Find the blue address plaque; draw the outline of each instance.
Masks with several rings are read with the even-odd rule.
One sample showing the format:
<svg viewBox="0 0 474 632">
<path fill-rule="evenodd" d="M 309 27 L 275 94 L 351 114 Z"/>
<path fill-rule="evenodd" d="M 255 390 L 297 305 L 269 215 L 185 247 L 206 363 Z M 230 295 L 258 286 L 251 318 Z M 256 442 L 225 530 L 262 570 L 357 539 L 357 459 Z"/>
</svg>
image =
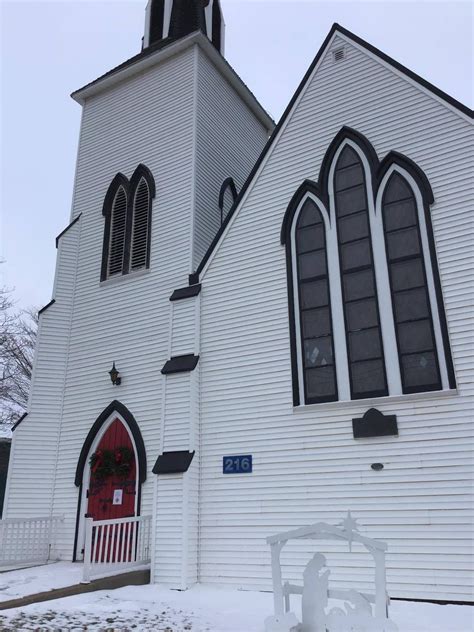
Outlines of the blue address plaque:
<svg viewBox="0 0 474 632">
<path fill-rule="evenodd" d="M 252 473 L 252 455 L 240 455 L 236 456 L 223 456 L 223 474 L 245 474 Z"/>
</svg>

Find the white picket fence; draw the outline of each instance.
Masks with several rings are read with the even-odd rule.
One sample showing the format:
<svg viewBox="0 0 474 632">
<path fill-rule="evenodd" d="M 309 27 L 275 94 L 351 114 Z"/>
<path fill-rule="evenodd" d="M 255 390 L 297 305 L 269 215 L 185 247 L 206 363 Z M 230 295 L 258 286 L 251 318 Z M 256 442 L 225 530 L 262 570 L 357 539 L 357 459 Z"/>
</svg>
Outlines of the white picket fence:
<svg viewBox="0 0 474 632">
<path fill-rule="evenodd" d="M 151 516 L 140 516 L 128 518 L 95 521 L 91 518 L 86 518 L 85 535 L 83 583 L 88 583 L 93 579 L 109 576 L 133 570 L 146 569 L 150 568 L 151 558 Z"/>
<path fill-rule="evenodd" d="M 26 566 L 38 564 L 45 564 L 50 558 L 52 544 L 53 544 L 58 526 L 64 517 L 38 517 L 26 519 L 10 519 L 0 520 L 0 568 L 8 568 Z"/>
</svg>

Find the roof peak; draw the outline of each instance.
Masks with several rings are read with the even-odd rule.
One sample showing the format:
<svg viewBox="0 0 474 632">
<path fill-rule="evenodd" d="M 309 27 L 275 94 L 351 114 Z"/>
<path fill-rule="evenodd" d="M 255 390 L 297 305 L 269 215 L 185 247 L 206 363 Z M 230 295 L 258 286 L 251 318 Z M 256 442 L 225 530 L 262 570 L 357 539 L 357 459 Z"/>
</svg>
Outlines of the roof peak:
<svg viewBox="0 0 474 632">
<path fill-rule="evenodd" d="M 336 22 L 332 26 L 318 54 L 319 55 L 329 42 L 333 35 L 337 32 L 346 37 L 366 50 L 396 69 L 458 110 L 462 112 L 471 118 L 474 118 L 474 111 L 464 104 L 405 66 L 353 32 Z"/>
</svg>

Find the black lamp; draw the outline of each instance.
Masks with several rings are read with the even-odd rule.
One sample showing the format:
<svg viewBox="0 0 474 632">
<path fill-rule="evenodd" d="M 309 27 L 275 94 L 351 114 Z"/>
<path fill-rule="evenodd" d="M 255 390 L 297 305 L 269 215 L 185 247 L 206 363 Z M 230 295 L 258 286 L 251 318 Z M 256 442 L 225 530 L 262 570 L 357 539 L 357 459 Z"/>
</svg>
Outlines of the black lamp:
<svg viewBox="0 0 474 632">
<path fill-rule="evenodd" d="M 121 378 L 118 370 L 116 369 L 115 362 L 113 362 L 113 364 L 112 368 L 109 372 L 110 377 L 113 385 L 120 385 L 121 383 Z"/>
</svg>

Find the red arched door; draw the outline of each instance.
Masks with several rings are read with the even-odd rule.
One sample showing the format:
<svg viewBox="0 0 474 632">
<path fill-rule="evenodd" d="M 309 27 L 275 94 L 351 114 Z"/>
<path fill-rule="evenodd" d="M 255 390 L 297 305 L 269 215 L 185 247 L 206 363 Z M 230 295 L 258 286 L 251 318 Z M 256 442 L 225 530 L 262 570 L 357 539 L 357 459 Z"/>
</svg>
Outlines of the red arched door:
<svg viewBox="0 0 474 632">
<path fill-rule="evenodd" d="M 129 434 L 121 420 L 116 418 L 107 429 L 90 459 L 90 477 L 87 495 L 87 517 L 91 517 L 96 521 L 132 517 L 136 515 L 137 469 L 134 447 Z"/>
</svg>

